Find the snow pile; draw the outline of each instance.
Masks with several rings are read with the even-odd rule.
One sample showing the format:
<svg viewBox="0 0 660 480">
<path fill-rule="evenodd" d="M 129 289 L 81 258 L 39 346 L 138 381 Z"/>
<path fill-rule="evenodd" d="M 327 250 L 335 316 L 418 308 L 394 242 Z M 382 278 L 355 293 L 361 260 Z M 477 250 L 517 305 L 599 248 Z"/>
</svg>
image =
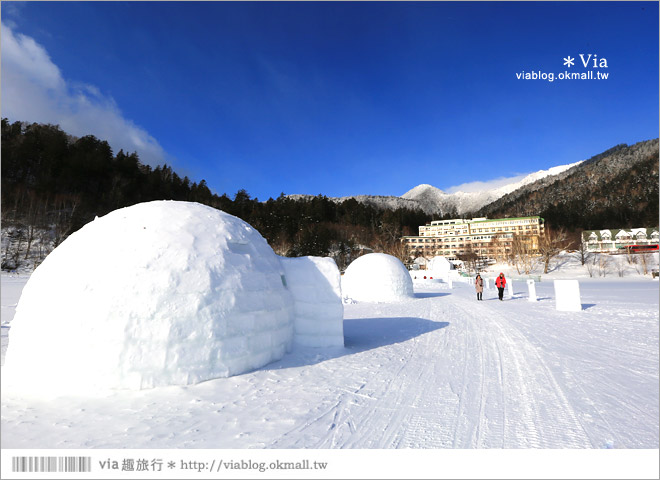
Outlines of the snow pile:
<svg viewBox="0 0 660 480">
<path fill-rule="evenodd" d="M 450 270 L 452 269 L 451 263 L 443 256 L 436 256 L 431 259 L 428 267 L 429 275 L 441 278 L 448 279 Z"/>
<path fill-rule="evenodd" d="M 344 346 L 343 321 L 343 305 L 341 296 L 340 273 L 334 260 L 330 258 L 312 257 L 301 257 L 299 258 L 281 258 L 281 262 L 285 272 L 286 283 L 295 300 L 294 343 L 301 346 L 314 347 Z"/>
<path fill-rule="evenodd" d="M 285 283 L 283 268 L 278 257 L 259 233 L 240 219 L 215 209 L 195 203 L 156 201 L 117 210 L 88 224 L 65 241 L 37 268 L 24 289 L 12 325 L 5 371 L 18 386 L 36 385 L 41 389 L 64 388 L 67 392 L 100 388 L 139 388 L 197 383 L 209 379 L 240 374 L 279 359 L 291 348 L 294 327 L 293 298 Z"/>
<path fill-rule="evenodd" d="M 342 279 L 342 289 L 344 297 L 359 302 L 388 302 L 399 301 L 414 297 L 412 280 L 408 271 L 400 260 L 393 256 L 381 253 L 373 253 L 359 257 L 348 266 Z"/>
</svg>

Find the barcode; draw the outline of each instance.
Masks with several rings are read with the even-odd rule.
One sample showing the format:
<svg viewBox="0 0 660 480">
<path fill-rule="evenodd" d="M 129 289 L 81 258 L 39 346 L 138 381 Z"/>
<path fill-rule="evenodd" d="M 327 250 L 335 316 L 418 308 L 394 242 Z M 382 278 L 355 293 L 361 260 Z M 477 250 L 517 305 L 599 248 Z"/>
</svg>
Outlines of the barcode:
<svg viewBox="0 0 660 480">
<path fill-rule="evenodd" d="M 25 456 L 21 457 L 12 457 L 12 472 L 91 472 L 91 457 L 28 457 Z"/>
</svg>

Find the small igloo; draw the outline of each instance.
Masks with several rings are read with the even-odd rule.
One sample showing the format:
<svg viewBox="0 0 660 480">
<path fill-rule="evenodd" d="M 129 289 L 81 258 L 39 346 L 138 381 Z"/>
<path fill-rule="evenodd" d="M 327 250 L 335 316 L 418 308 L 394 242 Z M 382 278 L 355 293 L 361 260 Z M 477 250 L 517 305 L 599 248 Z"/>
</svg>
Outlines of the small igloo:
<svg viewBox="0 0 660 480">
<path fill-rule="evenodd" d="M 359 257 L 348 266 L 342 279 L 342 291 L 345 298 L 360 302 L 392 302 L 404 300 L 414 296 L 412 280 L 409 272 L 400 260 L 393 256 L 381 253 L 371 253 Z"/>
<path fill-rule="evenodd" d="M 259 233 L 244 221 L 211 207 L 189 202 L 155 201 L 117 210 L 86 225 L 58 246 L 35 271 L 23 290 L 11 327 L 4 371 L 16 385 L 68 391 L 116 388 L 147 388 L 156 386 L 193 384 L 210 379 L 240 374 L 280 359 L 294 345 L 295 303 L 282 262 Z M 343 311 L 335 313 L 326 323 L 343 323 Z M 341 297 L 336 295 L 335 304 L 341 305 Z"/>
<path fill-rule="evenodd" d="M 430 275 L 437 277 L 443 278 L 447 278 L 452 267 L 451 263 L 443 256 L 436 256 L 431 259 L 428 265 L 427 269 Z"/>
</svg>

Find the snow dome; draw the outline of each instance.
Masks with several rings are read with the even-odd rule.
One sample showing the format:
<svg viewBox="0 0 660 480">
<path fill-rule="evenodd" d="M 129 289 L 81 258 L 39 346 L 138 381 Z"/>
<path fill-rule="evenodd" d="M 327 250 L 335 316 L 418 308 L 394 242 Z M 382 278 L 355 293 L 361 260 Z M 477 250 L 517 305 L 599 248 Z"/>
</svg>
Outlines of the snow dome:
<svg viewBox="0 0 660 480">
<path fill-rule="evenodd" d="M 342 289 L 344 297 L 357 301 L 372 302 L 389 302 L 403 300 L 414 296 L 412 280 L 408 271 L 400 260 L 393 256 L 381 253 L 372 253 L 359 257 L 348 266 L 342 279 Z"/>
<path fill-rule="evenodd" d="M 86 225 L 56 248 L 36 270 L 24 288 L 11 328 L 4 372 L 21 385 L 37 385 L 46 389 L 61 387 L 69 391 L 102 388 L 145 388 L 163 385 L 183 385 L 246 372 L 281 358 L 292 345 L 294 322 L 294 300 L 288 288 L 280 260 L 260 234 L 243 220 L 195 202 L 155 201 L 117 210 Z"/>
<path fill-rule="evenodd" d="M 427 270 L 428 268 L 429 273 L 439 277 L 447 277 L 452 267 L 451 263 L 443 256 L 435 256 L 430 261 Z"/>
</svg>

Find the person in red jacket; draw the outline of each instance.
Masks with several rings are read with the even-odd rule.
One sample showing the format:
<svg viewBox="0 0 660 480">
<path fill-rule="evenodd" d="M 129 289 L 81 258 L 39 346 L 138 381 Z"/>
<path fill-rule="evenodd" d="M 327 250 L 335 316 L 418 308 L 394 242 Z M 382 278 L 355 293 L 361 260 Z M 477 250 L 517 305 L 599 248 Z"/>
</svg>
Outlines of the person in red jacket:
<svg viewBox="0 0 660 480">
<path fill-rule="evenodd" d="M 505 277 L 503 273 L 500 273 L 498 277 L 496 278 L 495 283 L 495 284 L 498 289 L 499 300 L 502 301 L 503 299 L 504 289 L 506 285 L 506 281 Z"/>
</svg>

